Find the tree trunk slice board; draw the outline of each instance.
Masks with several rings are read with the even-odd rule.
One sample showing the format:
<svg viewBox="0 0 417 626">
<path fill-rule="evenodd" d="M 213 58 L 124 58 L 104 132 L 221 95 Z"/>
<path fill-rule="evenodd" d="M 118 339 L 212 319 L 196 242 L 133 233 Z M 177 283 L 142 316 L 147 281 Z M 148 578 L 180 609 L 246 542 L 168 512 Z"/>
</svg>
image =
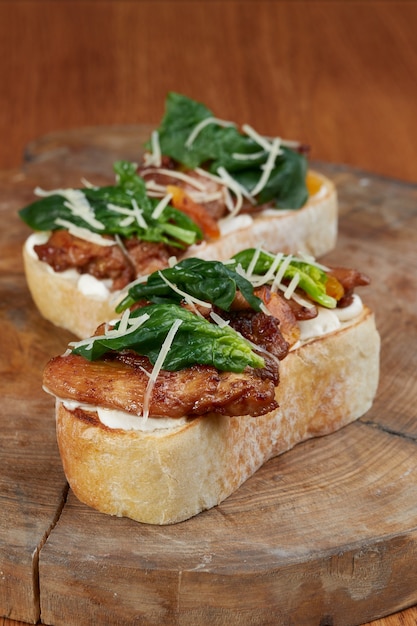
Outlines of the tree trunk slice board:
<svg viewBox="0 0 417 626">
<path fill-rule="evenodd" d="M 0 267 L 1 313 L 2 435 L 0 442 L 0 614 L 15 620 L 59 625 L 121 624 L 214 625 L 218 624 L 353 625 L 376 619 L 417 603 L 417 356 L 417 187 L 342 166 L 315 162 L 312 166 L 335 181 L 339 195 L 340 210 L 338 247 L 322 260 L 331 264 L 355 266 L 370 275 L 373 283 L 363 293 L 365 301 L 375 310 L 382 340 L 380 389 L 372 408 L 363 418 L 330 436 L 309 441 L 270 461 L 221 505 L 179 525 L 156 527 L 103 515 L 81 504 L 67 487 L 55 441 L 53 401 L 41 389 L 42 368 L 50 357 L 63 352 L 72 336 L 41 319 L 32 302 L 24 280 L 21 247 L 30 230 L 17 217 L 17 210 L 31 200 L 34 186 L 49 188 L 79 185 L 81 176 L 99 185 L 113 180 L 112 163 L 118 159 L 139 159 L 149 126 L 83 128 L 42 137 L 28 146 L 22 170 L 0 173 L 1 250 Z"/>
</svg>

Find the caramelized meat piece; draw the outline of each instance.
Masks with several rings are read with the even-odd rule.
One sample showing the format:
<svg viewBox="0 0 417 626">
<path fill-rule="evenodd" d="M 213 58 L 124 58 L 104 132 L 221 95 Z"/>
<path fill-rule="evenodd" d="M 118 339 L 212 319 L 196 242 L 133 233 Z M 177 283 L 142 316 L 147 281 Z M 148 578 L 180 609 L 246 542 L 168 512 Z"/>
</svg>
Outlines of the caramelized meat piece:
<svg viewBox="0 0 417 626">
<path fill-rule="evenodd" d="M 279 326 L 275 323 L 277 335 L 276 339 L 269 340 L 269 345 L 280 344 L 282 338 L 291 346 L 297 342 L 299 338 L 300 332 L 297 319 L 308 319 L 317 315 L 317 310 L 313 308 L 311 312 L 305 307 L 296 304 L 294 301 L 285 299 L 280 293 L 272 292 L 269 286 L 265 286 L 255 289 L 254 294 L 261 299 L 267 308 L 272 317 L 279 321 Z M 232 306 L 233 311 L 245 312 L 249 313 L 252 309 L 239 291 Z M 247 338 L 262 346 L 262 339 L 261 334 L 255 339 L 251 330 Z M 270 321 L 269 325 L 271 330 L 273 322 Z M 238 330 L 243 334 L 243 330 Z M 263 346 L 271 351 L 267 346 Z M 266 321 L 262 322 L 265 326 Z M 279 358 L 283 357 L 276 354 Z M 282 349 L 277 347 L 278 351 Z"/>
<path fill-rule="evenodd" d="M 229 319 L 230 325 L 234 329 L 247 339 L 270 353 L 281 361 L 287 355 L 289 347 L 288 343 L 284 338 L 280 329 L 280 322 L 276 317 L 259 312 L 259 313 L 250 310 L 243 312 L 235 313 L 231 312 L 227 316 L 222 312 L 223 319 Z"/>
<path fill-rule="evenodd" d="M 299 340 L 300 331 L 296 316 L 293 309 L 290 304 L 290 301 L 283 297 L 280 293 L 271 291 L 268 287 L 265 286 L 255 291 L 256 295 L 262 299 L 268 310 L 280 323 L 279 328 L 282 335 L 291 347 L 293 345 Z"/>
<path fill-rule="evenodd" d="M 338 302 L 338 307 L 345 307 L 351 304 L 354 291 L 355 288 L 359 286 L 365 286 L 370 284 L 370 278 L 365 274 L 355 269 L 334 267 L 330 269 L 329 274 L 335 277 L 342 285 L 344 289 L 344 295 Z"/>
<path fill-rule="evenodd" d="M 53 232 L 46 243 L 33 247 L 40 260 L 49 264 L 55 271 L 61 272 L 74 267 L 81 274 L 88 273 L 99 279 L 110 279 L 114 282 L 112 286 L 114 290 L 122 289 L 139 275 L 143 275 L 168 266 L 168 259 L 173 253 L 173 249 L 162 243 L 147 242 L 132 238 L 123 242 L 123 247 L 118 245 L 104 246 L 76 237 L 65 230 L 58 230 Z"/>
<path fill-rule="evenodd" d="M 317 309 L 315 305 L 311 304 L 311 306 L 305 306 L 297 302 L 293 299 L 287 300 L 288 304 L 292 310 L 295 317 L 297 321 L 312 319 L 316 317 L 318 313 Z"/>
<path fill-rule="evenodd" d="M 241 374 L 226 372 L 220 372 L 213 367 L 196 365 L 176 372 L 161 371 L 156 380 L 149 403 L 149 416 L 154 417 L 167 417 L 198 416 L 211 413 L 217 413 L 229 416 L 249 414 L 255 416 L 263 414 L 276 408 L 275 391 L 275 383 L 268 377 L 264 377 L 256 371 L 249 368 Z M 146 357 L 141 357 L 135 353 L 126 351 L 121 353 L 110 353 L 101 360 L 91 362 L 78 355 L 59 356 L 51 360 L 45 368 L 43 382 L 45 387 L 58 397 L 75 400 L 93 405 L 122 410 L 138 415 L 142 413 L 144 396 L 152 366 Z"/>
<path fill-rule="evenodd" d="M 178 248 L 171 247 L 163 243 L 142 241 L 136 238 L 132 238 L 124 241 L 124 245 L 128 254 L 130 260 L 134 267 L 135 277 L 146 275 L 158 270 L 168 267 L 170 257 L 178 253 Z"/>
<path fill-rule="evenodd" d="M 46 243 L 33 247 L 40 260 L 49 264 L 55 271 L 61 272 L 74 267 L 81 274 L 88 273 L 99 279 L 106 279 L 121 280 L 125 285 L 135 278 L 134 270 L 131 263 L 118 245 L 104 246 L 76 237 L 65 230 L 55 230 L 51 235 Z"/>
</svg>

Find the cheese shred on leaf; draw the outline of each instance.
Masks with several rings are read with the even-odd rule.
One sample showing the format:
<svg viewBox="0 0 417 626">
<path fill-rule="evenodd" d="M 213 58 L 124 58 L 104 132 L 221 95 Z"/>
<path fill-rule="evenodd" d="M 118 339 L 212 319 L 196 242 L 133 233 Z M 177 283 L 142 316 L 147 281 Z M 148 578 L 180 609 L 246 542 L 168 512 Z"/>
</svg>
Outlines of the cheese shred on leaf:
<svg viewBox="0 0 417 626">
<path fill-rule="evenodd" d="M 150 362 L 155 366 L 168 335 L 175 324 L 175 333 L 167 351 L 163 355 L 163 370 L 176 371 L 197 364 L 214 366 L 218 370 L 240 373 L 248 366 L 256 368 L 264 367 L 264 359 L 253 350 L 249 342 L 228 326 L 220 327 L 175 304 L 152 304 L 130 312 L 129 320 L 117 321 L 107 336 L 103 335 L 94 337 L 72 344 L 72 352 L 91 360 L 99 359 L 107 352 L 128 349 L 149 358 Z M 135 318 L 140 318 L 141 323 L 135 326 Z M 122 332 L 118 331 L 122 323 Z"/>
<path fill-rule="evenodd" d="M 204 167 L 212 174 L 220 176 L 223 181 L 237 197 L 233 213 L 238 213 L 243 195 L 256 205 L 270 203 L 277 208 L 296 209 L 302 207 L 308 199 L 308 192 L 306 183 L 307 161 L 303 155 L 292 149 L 297 143 L 263 137 L 248 125 L 243 125 L 241 132 L 234 123 L 216 118 L 205 105 L 180 94 L 172 92 L 167 95 L 164 115 L 158 129 L 158 134 L 161 153 L 170 157 L 185 168 L 192 169 Z M 152 150 L 152 140 L 147 145 L 148 150 Z"/>
<path fill-rule="evenodd" d="M 250 248 L 242 251 L 227 261 L 223 262 L 191 258 L 185 259 L 169 268 L 152 273 L 144 280 L 131 285 L 126 296 L 118 305 L 116 310 L 119 314 L 141 300 L 156 303 L 180 303 L 185 302 L 191 306 L 213 306 L 229 312 L 238 292 L 240 292 L 250 307 L 256 311 L 265 311 L 262 301 L 257 297 L 255 289 L 269 284 L 271 291 L 282 291 L 285 298 L 299 297 L 299 292 L 303 292 L 314 302 L 328 308 L 335 308 L 338 304 L 336 298 L 326 292 L 329 278 L 324 266 L 317 263 L 311 258 L 306 259 L 280 253 L 275 255 L 258 248 Z"/>
<path fill-rule="evenodd" d="M 260 286 L 264 284 L 270 284 L 272 290 L 279 290 L 284 292 L 284 297 L 289 299 L 293 296 L 295 289 L 300 289 L 314 302 L 324 307 L 332 309 L 337 306 L 337 299 L 327 294 L 326 287 L 329 277 L 323 266 L 313 261 L 282 254 L 275 255 L 259 248 L 242 250 L 233 257 L 236 266 L 242 268 L 245 277 L 255 286 Z"/>
<path fill-rule="evenodd" d="M 149 379 L 144 396 L 143 411 L 143 416 L 146 420 L 149 415 L 149 403 L 151 398 L 154 385 L 163 366 L 177 331 L 182 322 L 182 319 L 176 319 L 170 329 L 163 343 L 157 359 L 154 366 Z"/>
<path fill-rule="evenodd" d="M 252 283 L 239 273 L 232 267 L 219 261 L 210 261 L 194 258 L 189 258 L 181 261 L 172 267 L 155 272 L 148 276 L 147 281 L 134 285 L 129 289 L 128 294 L 117 307 L 118 314 L 140 300 L 147 300 L 155 303 L 170 302 L 179 303 L 183 300 L 204 306 L 208 303 L 229 311 L 238 290 L 240 291 L 248 303 L 254 310 L 259 311 L 262 303 L 260 299 L 254 295 Z"/>
<path fill-rule="evenodd" d="M 59 189 L 47 192 L 36 190 L 42 198 L 22 209 L 19 214 L 23 221 L 36 231 L 50 231 L 65 228 L 78 237 L 106 245 L 109 240 L 102 236 L 137 237 L 144 241 L 165 243 L 179 248 L 183 248 L 203 240 L 202 231 L 190 217 L 172 206 L 170 197 L 166 196 L 163 202 L 148 195 L 145 182 L 137 173 L 137 164 L 122 161 L 113 164 L 117 183 L 112 186 L 65 190 Z"/>
</svg>

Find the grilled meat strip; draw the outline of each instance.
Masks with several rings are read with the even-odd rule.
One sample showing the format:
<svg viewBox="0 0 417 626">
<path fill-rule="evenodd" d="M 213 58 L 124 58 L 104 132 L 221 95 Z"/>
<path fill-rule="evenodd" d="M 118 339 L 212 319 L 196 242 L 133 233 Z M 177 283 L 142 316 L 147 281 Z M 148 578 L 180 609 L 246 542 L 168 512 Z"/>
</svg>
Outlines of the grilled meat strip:
<svg viewBox="0 0 417 626">
<path fill-rule="evenodd" d="M 342 285 L 344 289 L 344 294 L 338 302 L 338 307 L 342 308 L 351 305 L 355 287 L 362 286 L 366 286 L 370 284 L 370 278 L 365 274 L 357 270 L 351 268 L 333 267 L 329 269 L 329 274 L 335 277 Z"/>
<path fill-rule="evenodd" d="M 34 250 L 40 260 L 49 264 L 57 273 L 72 268 L 76 269 L 80 274 L 88 273 L 99 279 L 112 279 L 112 289 L 117 290 L 121 289 L 140 275 L 144 275 L 167 267 L 169 258 L 173 255 L 174 249 L 162 243 L 142 241 L 136 238 L 127 239 L 123 241 L 123 247 L 118 245 L 104 246 L 81 239 L 71 234 L 66 230 L 58 230 L 52 232 L 47 242 L 34 246 Z"/>
<path fill-rule="evenodd" d="M 210 366 L 197 365 L 175 372 L 161 371 L 156 380 L 149 403 L 149 417 L 163 417 L 178 418 L 184 416 L 191 417 L 214 413 L 230 416 L 249 415 L 257 416 L 269 412 L 277 407 L 275 396 L 275 385 L 277 381 L 277 369 L 272 377 L 270 367 L 267 371 L 248 368 L 241 374 L 221 372 Z M 45 368 L 43 382 L 46 389 L 58 397 L 66 399 L 72 399 L 95 406 L 121 410 L 138 415 L 142 414 L 144 396 L 152 366 L 146 357 L 142 357 L 131 351 L 108 353 L 103 359 L 91 362 L 78 355 L 59 356 L 51 360 Z"/>
</svg>

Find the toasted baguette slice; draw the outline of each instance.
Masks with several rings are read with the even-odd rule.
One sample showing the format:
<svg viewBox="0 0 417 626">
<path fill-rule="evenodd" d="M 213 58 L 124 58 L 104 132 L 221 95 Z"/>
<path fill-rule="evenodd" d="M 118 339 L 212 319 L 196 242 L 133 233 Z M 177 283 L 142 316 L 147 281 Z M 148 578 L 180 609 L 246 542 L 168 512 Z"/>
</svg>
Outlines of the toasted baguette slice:
<svg viewBox="0 0 417 626">
<path fill-rule="evenodd" d="M 276 216 L 272 212 L 254 218 L 252 223 L 222 236 L 218 241 L 210 243 L 204 242 L 189 249 L 185 256 L 195 256 L 209 260 L 220 260 L 229 258 L 242 249 L 261 245 L 272 252 L 294 253 L 301 252 L 317 257 L 327 252 L 334 247 L 337 235 L 337 195 L 333 182 L 321 175 L 310 171 L 308 178 L 308 185 L 310 192 L 310 200 L 302 209 L 282 212 Z M 89 337 L 101 323 L 115 318 L 115 307 L 121 296 L 121 292 L 111 293 L 103 287 L 100 293 L 91 293 L 80 291 L 77 273 L 56 273 L 45 263 L 38 260 L 27 242 L 23 250 L 23 257 L 27 283 L 33 299 L 41 315 L 56 326 L 67 329 L 80 338 Z"/>
<path fill-rule="evenodd" d="M 280 364 L 280 382 L 276 392 L 280 409 L 259 417 L 227 417 L 216 415 L 197 418 L 173 429 L 144 432 L 108 428 L 99 421 L 95 412 L 78 409 L 74 412 L 66 409 L 62 401 L 56 400 L 57 438 L 66 476 L 73 491 L 81 501 L 102 512 L 152 524 L 168 524 L 182 521 L 220 503 L 231 494 L 267 460 L 288 450 L 306 439 L 331 433 L 360 417 L 370 408 L 377 389 L 379 372 L 379 337 L 372 312 L 366 307 L 355 321 L 333 333 L 305 344 L 291 352 Z"/>
</svg>

